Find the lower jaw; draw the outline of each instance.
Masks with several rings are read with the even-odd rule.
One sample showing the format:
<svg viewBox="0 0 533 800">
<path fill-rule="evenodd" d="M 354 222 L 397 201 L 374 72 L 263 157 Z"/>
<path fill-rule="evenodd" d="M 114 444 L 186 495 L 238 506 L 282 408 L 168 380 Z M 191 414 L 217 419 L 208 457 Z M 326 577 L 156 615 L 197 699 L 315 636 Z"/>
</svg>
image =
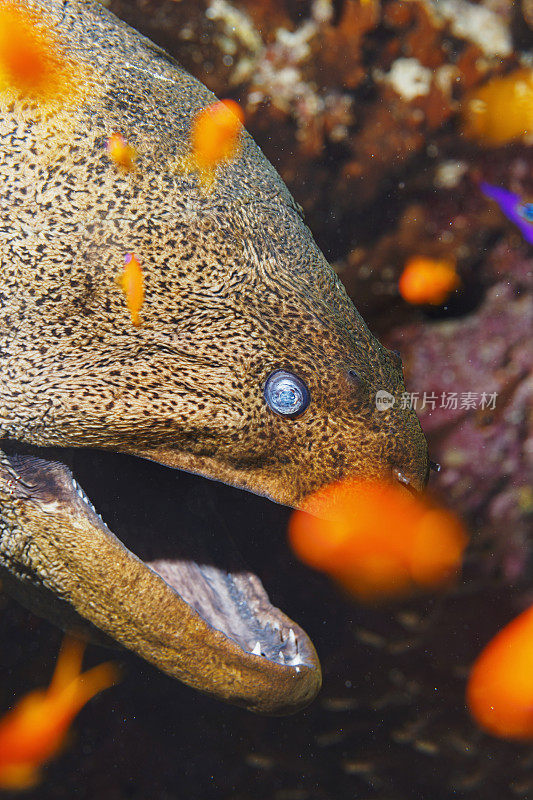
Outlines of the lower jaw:
<svg viewBox="0 0 533 800">
<path fill-rule="evenodd" d="M 197 614 L 204 633 L 200 644 L 209 650 L 208 659 L 219 663 L 219 674 L 213 674 L 213 691 L 202 675 L 185 681 L 222 699 L 268 713 L 289 713 L 310 702 L 320 685 L 320 670 L 314 649 L 303 631 L 271 604 L 258 578 L 245 568 L 232 539 L 239 528 L 249 534 L 240 542 L 251 555 L 258 542 L 263 546 L 265 536 L 272 537 L 280 527 L 284 529 L 289 511 L 261 498 L 196 476 L 178 472 L 138 458 L 88 450 L 30 448 L 37 457 L 66 463 L 108 527 L 128 549 L 159 575 L 186 604 L 189 619 Z M 231 675 L 240 674 L 241 688 L 233 693 L 224 676 L 225 670 Z M 166 655 L 162 662 L 156 654 L 150 660 L 169 674 L 174 673 Z M 21 450 L 20 446 L 13 445 L 10 452 Z"/>
</svg>

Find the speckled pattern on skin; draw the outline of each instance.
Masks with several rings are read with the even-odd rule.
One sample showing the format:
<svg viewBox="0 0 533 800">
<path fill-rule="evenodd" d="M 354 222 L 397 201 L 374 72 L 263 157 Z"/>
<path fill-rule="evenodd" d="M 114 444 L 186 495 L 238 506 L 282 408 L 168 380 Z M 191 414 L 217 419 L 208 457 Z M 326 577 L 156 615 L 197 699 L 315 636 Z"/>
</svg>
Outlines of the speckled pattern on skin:
<svg viewBox="0 0 533 800">
<path fill-rule="evenodd" d="M 87 86 L 81 96 L 56 111 L 12 102 L 1 119 L 0 298 L 0 436 L 35 445 L 90 446 L 126 452 L 213 477 L 293 506 L 323 484 L 348 476 L 387 477 L 398 468 L 417 489 L 424 485 L 428 467 L 426 445 L 415 413 L 401 408 L 399 398 L 404 389 L 400 360 L 372 336 L 317 247 L 285 185 L 246 133 L 238 159 L 219 168 L 214 186 L 208 191 L 179 167 L 187 151 L 192 116 L 215 97 L 160 50 L 90 0 L 30 2 L 56 32 Z M 131 636 L 126 642 L 110 623 L 84 612 L 83 586 L 67 580 L 44 542 L 53 538 L 38 515 L 18 512 L 20 497 L 15 501 L 5 461 L 1 520 L 12 533 L 17 515 L 42 543 L 41 556 L 31 564 L 32 582 L 48 587 L 111 636 L 157 663 L 153 642 L 148 656 Z M 295 373 L 309 385 L 310 407 L 296 420 L 275 416 L 262 399 L 267 376 L 279 367 Z M 134 329 L 123 295 L 114 280 L 128 252 L 135 253 L 142 265 L 146 290 L 141 326 Z M 124 174 L 111 163 L 105 151 L 106 138 L 117 129 L 140 154 L 134 171 Z M 398 401 L 388 412 L 375 409 L 375 391 L 389 390 Z M 68 503 L 64 498 L 54 505 L 65 531 Z M 148 570 L 141 564 L 132 567 L 139 581 Z M 84 514 L 82 525 L 99 527 Z"/>
</svg>

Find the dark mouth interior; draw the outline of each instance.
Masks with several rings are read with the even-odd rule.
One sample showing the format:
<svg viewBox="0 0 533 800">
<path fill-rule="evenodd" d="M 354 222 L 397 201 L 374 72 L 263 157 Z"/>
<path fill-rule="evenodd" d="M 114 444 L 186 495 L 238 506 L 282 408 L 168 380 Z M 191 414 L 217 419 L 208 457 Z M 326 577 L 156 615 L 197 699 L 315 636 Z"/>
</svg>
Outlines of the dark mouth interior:
<svg viewBox="0 0 533 800">
<path fill-rule="evenodd" d="M 286 617 L 272 605 L 259 578 L 247 568 L 240 552 L 253 557 L 254 543 L 285 531 L 290 511 L 265 499 L 207 479 L 178 471 L 135 457 L 108 452 L 59 448 L 38 448 L 3 442 L 2 448 L 8 453 L 30 454 L 48 461 L 59 461 L 67 465 L 90 502 L 116 537 L 158 574 L 213 627 L 223 632 L 246 652 L 289 666 L 305 663 L 305 646 L 299 648 L 298 627 L 291 628 Z"/>
</svg>

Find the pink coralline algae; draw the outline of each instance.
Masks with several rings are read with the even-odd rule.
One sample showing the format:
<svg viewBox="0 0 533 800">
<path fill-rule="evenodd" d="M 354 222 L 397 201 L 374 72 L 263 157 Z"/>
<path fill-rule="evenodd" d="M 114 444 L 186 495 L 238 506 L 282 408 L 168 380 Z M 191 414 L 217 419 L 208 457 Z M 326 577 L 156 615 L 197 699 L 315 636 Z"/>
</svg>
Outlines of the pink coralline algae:
<svg viewBox="0 0 533 800">
<path fill-rule="evenodd" d="M 533 304 L 531 296 L 515 292 L 509 283 L 502 282 L 492 286 L 478 312 L 461 319 L 432 324 L 415 323 L 392 332 L 389 340 L 401 349 L 408 366 L 409 401 L 414 404 L 430 443 L 431 454 L 443 467 L 434 488 L 467 517 L 491 552 L 483 563 L 483 569 L 500 570 L 510 582 L 528 577 L 524 572 L 533 543 L 527 537 L 533 511 L 531 476 L 533 472 L 533 359 L 531 347 L 531 332 L 533 328 Z"/>
</svg>

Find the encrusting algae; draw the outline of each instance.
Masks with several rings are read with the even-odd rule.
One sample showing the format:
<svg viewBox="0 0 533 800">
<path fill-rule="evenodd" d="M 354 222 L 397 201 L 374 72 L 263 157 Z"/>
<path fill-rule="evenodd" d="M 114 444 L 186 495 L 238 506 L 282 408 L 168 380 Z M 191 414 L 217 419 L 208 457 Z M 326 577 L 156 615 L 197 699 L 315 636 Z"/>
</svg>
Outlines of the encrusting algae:
<svg viewBox="0 0 533 800">
<path fill-rule="evenodd" d="M 85 644 L 67 636 L 64 641 L 49 689 L 33 691 L 20 700 L 17 705 L 0 720 L 0 789 L 27 789 L 40 781 L 40 767 L 60 751 L 71 722 L 85 704 L 97 694 L 116 683 L 118 679 L 118 669 L 111 663 L 103 663 L 82 674 L 81 667 Z"/>
</svg>

